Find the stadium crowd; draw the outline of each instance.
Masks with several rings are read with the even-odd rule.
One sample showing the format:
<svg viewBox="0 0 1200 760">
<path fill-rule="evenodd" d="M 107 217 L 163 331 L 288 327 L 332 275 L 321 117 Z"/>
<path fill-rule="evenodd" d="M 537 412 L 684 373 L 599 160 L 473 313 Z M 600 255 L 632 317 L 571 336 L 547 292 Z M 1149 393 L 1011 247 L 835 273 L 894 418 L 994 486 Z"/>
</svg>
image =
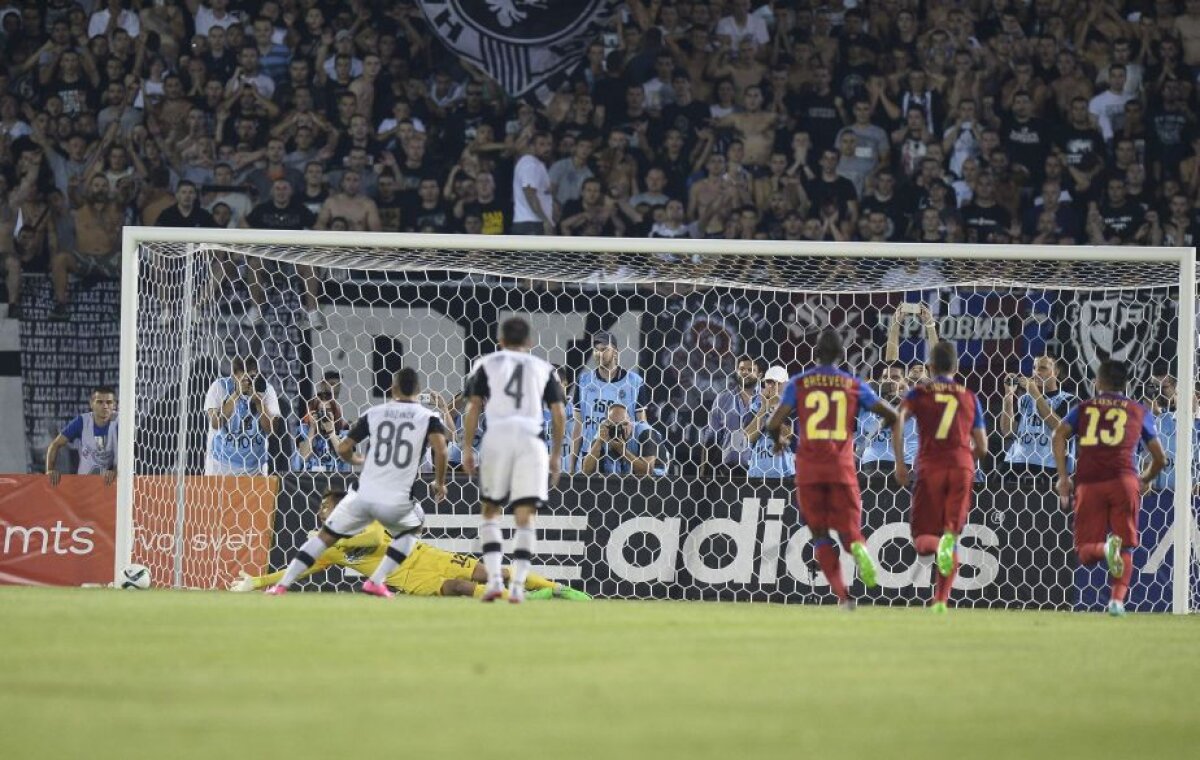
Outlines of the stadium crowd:
<svg viewBox="0 0 1200 760">
<path fill-rule="evenodd" d="M 6 265 L 8 317 L 19 317 L 22 272 L 52 275 L 59 319 L 68 319 L 72 275 L 116 277 L 122 224 L 235 227 L 759 239 L 1194 245 L 1200 204 L 1200 134 L 1195 83 L 1200 62 L 1200 0 L 797 0 L 793 2 L 629 0 L 546 103 L 513 100 L 480 71 L 446 52 L 413 3 L 355 0 L 6 0 L 0 11 L 0 244 Z M 318 277 L 308 272 L 305 306 L 317 322 Z"/>
</svg>

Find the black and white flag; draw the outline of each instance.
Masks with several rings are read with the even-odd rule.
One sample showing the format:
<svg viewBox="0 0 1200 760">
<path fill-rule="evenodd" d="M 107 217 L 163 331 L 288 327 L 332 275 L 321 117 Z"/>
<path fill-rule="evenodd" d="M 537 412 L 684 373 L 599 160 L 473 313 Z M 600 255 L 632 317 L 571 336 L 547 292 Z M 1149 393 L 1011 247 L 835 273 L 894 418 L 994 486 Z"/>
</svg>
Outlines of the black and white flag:
<svg viewBox="0 0 1200 760">
<path fill-rule="evenodd" d="M 543 85 L 553 86 L 553 80 L 581 63 L 588 43 L 603 31 L 619 0 L 420 0 L 421 9 L 437 35 L 449 48 L 481 69 L 498 82 L 511 96 L 518 97 L 533 92 Z"/>
</svg>

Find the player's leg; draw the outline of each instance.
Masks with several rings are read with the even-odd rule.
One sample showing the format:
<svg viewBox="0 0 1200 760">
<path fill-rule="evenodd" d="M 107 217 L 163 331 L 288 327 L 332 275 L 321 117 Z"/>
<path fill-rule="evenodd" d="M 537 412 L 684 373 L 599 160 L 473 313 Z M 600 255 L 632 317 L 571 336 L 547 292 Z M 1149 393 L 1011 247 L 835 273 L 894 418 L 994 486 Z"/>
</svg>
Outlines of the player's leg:
<svg viewBox="0 0 1200 760">
<path fill-rule="evenodd" d="M 797 485 L 797 498 L 802 516 L 813 537 L 814 555 L 833 592 L 841 605 L 850 603 L 847 587 L 842 577 L 840 561 L 840 552 L 836 542 L 830 536 L 829 498 L 826 484 Z"/>
<path fill-rule="evenodd" d="M 974 473 L 969 470 L 951 470 L 943 473 L 939 485 L 942 520 L 942 535 L 938 542 L 936 557 L 939 574 L 935 584 L 934 599 L 942 610 L 947 602 L 957 574 L 958 564 L 957 543 L 968 513 L 973 486 Z"/>
<path fill-rule="evenodd" d="M 851 555 L 858 569 L 859 577 L 867 588 L 877 587 L 876 570 L 873 559 L 865 544 L 865 539 L 861 531 L 861 496 L 857 482 L 851 484 L 845 483 L 830 484 L 828 490 L 831 507 L 833 511 L 833 528 L 837 530 L 845 548 Z"/>
<path fill-rule="evenodd" d="M 519 440 L 518 454 L 514 457 L 511 472 L 510 490 L 512 495 L 511 505 L 516 526 L 514 535 L 512 568 L 509 601 L 518 604 L 524 599 L 525 585 L 536 549 L 536 534 L 535 517 L 540 506 L 544 504 L 548 497 L 549 467 L 548 453 L 540 438 L 530 436 Z"/>
<path fill-rule="evenodd" d="M 913 544 L 918 556 L 923 557 L 935 558 L 938 552 L 945 520 L 941 507 L 941 500 L 937 491 L 939 479 L 934 472 L 918 474 L 912 488 L 912 502 L 910 512 L 910 525 Z M 931 608 L 938 613 L 945 612 L 945 603 L 938 600 L 937 590 L 935 586 L 934 596 L 930 603 Z M 940 572 L 935 582 L 941 582 Z"/>
<path fill-rule="evenodd" d="M 280 581 L 266 590 L 266 594 L 279 595 L 285 593 L 316 561 L 323 553 L 339 539 L 353 535 L 360 529 L 346 533 L 336 532 L 324 526 L 320 531 L 309 537 L 305 543 L 291 558 Z"/>
<path fill-rule="evenodd" d="M 479 533 L 482 549 L 482 558 L 487 577 L 482 601 L 490 602 L 505 596 L 505 586 L 502 571 L 503 562 L 502 537 L 499 521 L 504 507 L 508 505 L 511 497 L 511 470 L 513 466 L 513 451 L 511 446 L 498 439 L 490 430 L 481 443 L 479 474 L 482 520 Z"/>
<path fill-rule="evenodd" d="M 363 583 L 362 592 L 390 599 L 393 595 L 386 583 L 389 576 L 393 574 L 415 549 L 416 543 L 424 522 L 424 513 L 420 506 L 415 504 L 371 506 L 366 510 L 386 528 L 393 538 L 379 564 L 368 580 Z"/>
<path fill-rule="evenodd" d="M 1105 501 L 1103 483 L 1082 483 L 1075 486 L 1075 546 L 1078 562 L 1085 567 L 1104 561 L 1107 535 L 1108 511 Z"/>
<path fill-rule="evenodd" d="M 1111 592 L 1108 612 L 1116 617 L 1125 614 L 1124 606 L 1133 571 L 1132 551 L 1138 544 L 1137 524 L 1141 498 L 1139 483 L 1134 477 L 1111 482 L 1111 499 L 1109 513 L 1109 523 L 1111 531 L 1105 546 L 1105 558 L 1109 568 Z"/>
</svg>

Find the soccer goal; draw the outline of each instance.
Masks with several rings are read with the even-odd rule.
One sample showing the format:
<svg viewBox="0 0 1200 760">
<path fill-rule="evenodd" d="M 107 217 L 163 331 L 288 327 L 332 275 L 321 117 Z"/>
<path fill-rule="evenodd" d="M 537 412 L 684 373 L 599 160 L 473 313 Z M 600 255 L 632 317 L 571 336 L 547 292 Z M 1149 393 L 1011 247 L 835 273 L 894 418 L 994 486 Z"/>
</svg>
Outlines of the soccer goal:
<svg viewBox="0 0 1200 760">
<path fill-rule="evenodd" d="M 1095 609 L 1105 592 L 1102 572 L 1075 569 L 1069 513 L 1059 507 L 1048 450 L 1052 427 L 1077 399 L 1089 397 L 1094 367 L 1107 357 L 1126 360 L 1135 375 L 1128 392 L 1152 410 L 1170 461 L 1143 502 L 1130 609 L 1185 612 L 1200 606 L 1196 545 L 1197 284 L 1194 249 L 694 241 L 127 228 L 124 237 L 120 409 L 119 462 L 117 564 L 145 563 L 159 586 L 221 588 L 242 572 L 258 575 L 277 568 L 317 525 L 321 494 L 353 484 L 353 475 L 329 456 L 326 431 L 340 432 L 365 407 L 381 401 L 395 369 L 414 365 L 424 378 L 426 403 L 443 414 L 461 452 L 462 382 L 474 358 L 495 347 L 495 327 L 508 315 L 524 315 L 534 327 L 537 353 L 559 366 L 579 415 L 562 456 L 567 471 L 540 518 L 539 572 L 602 597 L 826 603 L 834 600 L 794 503 L 787 465 L 771 458 L 755 423 L 776 402 L 771 384 L 810 365 L 817 336 L 826 326 L 839 330 L 847 347 L 847 366 L 892 400 L 921 378 L 930 341 L 944 338 L 958 345 L 961 377 L 984 400 L 991 454 L 980 466 L 952 602 L 960 606 L 1024 609 Z M 868 413 L 851 423 L 861 464 L 864 533 L 878 564 L 880 586 L 868 592 L 844 568 L 857 596 L 876 605 L 916 604 L 931 594 L 933 570 L 911 547 L 907 522 L 910 493 L 892 480 L 886 430 Z M 476 552 L 477 490 L 457 473 L 447 502 L 428 513 L 424 540 L 455 553 Z M 591 393 L 598 382 L 630 384 L 629 425 L 608 427 L 622 406 Z M 306 581 L 313 588 L 346 588 L 337 570 Z M 627 439 L 620 449 L 598 439 L 603 429 Z"/>
</svg>

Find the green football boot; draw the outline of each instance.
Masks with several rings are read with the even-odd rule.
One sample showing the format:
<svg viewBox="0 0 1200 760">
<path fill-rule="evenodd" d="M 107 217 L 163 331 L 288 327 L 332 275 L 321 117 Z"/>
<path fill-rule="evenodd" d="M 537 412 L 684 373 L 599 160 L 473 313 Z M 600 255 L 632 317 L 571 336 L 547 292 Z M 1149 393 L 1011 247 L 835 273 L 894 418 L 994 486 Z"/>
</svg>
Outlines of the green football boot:
<svg viewBox="0 0 1200 760">
<path fill-rule="evenodd" d="M 589 601 L 593 598 L 584 592 L 572 588 L 563 584 L 558 584 L 554 590 L 556 597 L 571 601 Z"/>
<path fill-rule="evenodd" d="M 938 570 L 942 577 L 949 577 L 953 571 L 954 567 L 954 554 L 957 538 L 956 534 L 946 531 L 939 541 L 936 553 L 936 563 Z"/>
<path fill-rule="evenodd" d="M 1121 537 L 1114 535 L 1110 535 L 1105 544 L 1105 557 L 1110 576 L 1114 578 L 1119 578 L 1123 575 L 1125 567 L 1123 557 L 1121 556 L 1122 542 Z"/>
<path fill-rule="evenodd" d="M 855 541 L 851 544 L 850 551 L 858 568 L 859 576 L 867 588 L 873 588 L 877 587 L 876 569 L 872 559 L 868 551 L 862 542 Z"/>
<path fill-rule="evenodd" d="M 935 615 L 946 615 L 948 611 L 947 602 L 935 601 L 930 606 L 931 613 Z"/>
<path fill-rule="evenodd" d="M 543 588 L 535 591 L 525 593 L 525 600 L 547 600 L 553 598 L 553 588 Z"/>
</svg>

